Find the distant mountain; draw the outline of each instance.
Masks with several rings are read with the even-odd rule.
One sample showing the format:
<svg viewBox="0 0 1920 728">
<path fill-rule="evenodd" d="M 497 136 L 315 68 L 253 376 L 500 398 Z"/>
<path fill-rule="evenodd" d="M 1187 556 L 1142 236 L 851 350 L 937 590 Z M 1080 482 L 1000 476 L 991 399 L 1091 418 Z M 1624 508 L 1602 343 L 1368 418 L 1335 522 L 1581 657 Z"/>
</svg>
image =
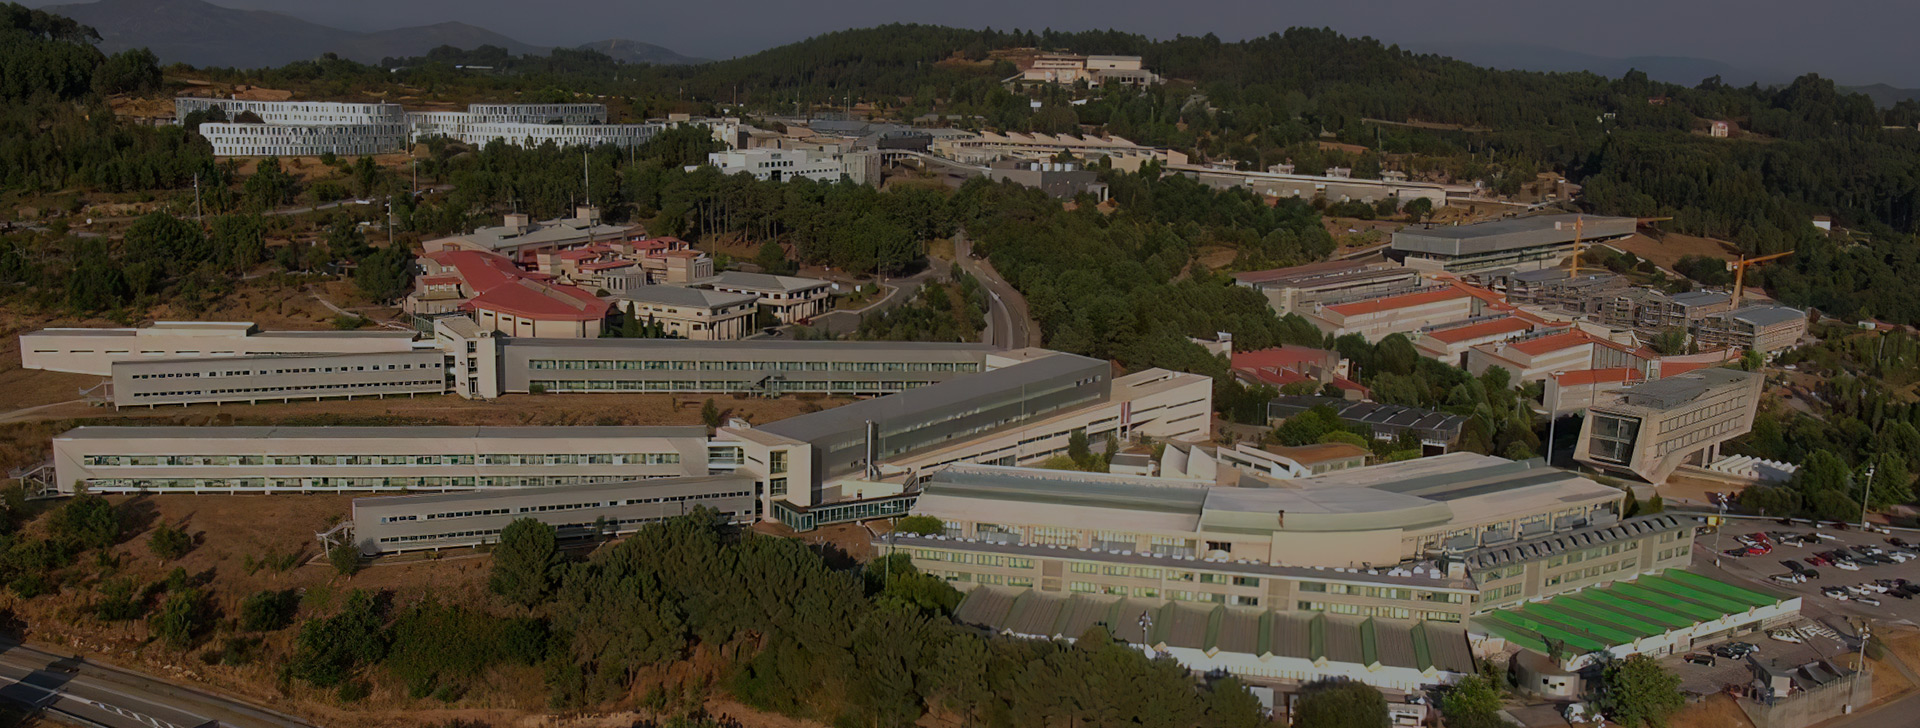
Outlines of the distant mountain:
<svg viewBox="0 0 1920 728">
<path fill-rule="evenodd" d="M 610 39 L 579 45 L 576 49 L 597 51 L 622 62 L 673 65 L 704 63 L 707 59 L 684 56 L 670 49 L 658 45 L 624 39 Z"/>
<path fill-rule="evenodd" d="M 549 49 L 528 44 L 477 26 L 459 22 L 445 22 L 437 24 L 370 32 L 358 35 L 335 52 L 343 57 L 367 63 L 376 63 L 387 57 L 400 58 L 424 55 L 427 51 L 443 45 L 464 49 L 473 49 L 485 45 L 500 47 L 514 55 L 545 54 Z"/>
<path fill-rule="evenodd" d="M 1883 108 L 1890 107 L 1902 101 L 1911 100 L 1920 102 L 1920 89 L 1906 89 L 1893 87 L 1886 84 L 1871 84 L 1873 85 L 1844 87 L 1848 91 L 1866 94 L 1879 106 Z"/>
<path fill-rule="evenodd" d="M 1614 58 L 1525 43 L 1458 41 L 1402 44 L 1426 52 L 1437 53 L 1470 63 L 1497 69 L 1560 72 L 1586 71 L 1609 77 L 1620 77 L 1630 70 L 1639 70 L 1655 81 L 1693 86 L 1706 78 L 1717 75 L 1727 84 L 1743 86 L 1752 83 L 1766 85 L 1791 81 L 1790 75 L 1737 67 L 1716 60 L 1679 56 L 1641 56 Z"/>
<path fill-rule="evenodd" d="M 376 63 L 387 57 L 419 56 L 436 47 L 447 45 L 470 50 L 485 44 L 500 47 L 515 55 L 547 53 L 547 48 L 528 44 L 477 26 L 456 22 L 369 32 L 342 30 L 275 12 L 227 8 L 199 0 L 99 0 L 91 3 L 47 6 L 45 10 L 70 17 L 98 30 L 103 38 L 99 48 L 110 53 L 137 47 L 151 48 L 164 63 L 250 68 L 278 66 L 331 53 L 363 63 Z M 663 58 L 685 58 L 670 50 L 631 41 L 604 41 Z M 660 60 L 648 62 L 689 62 Z"/>
</svg>

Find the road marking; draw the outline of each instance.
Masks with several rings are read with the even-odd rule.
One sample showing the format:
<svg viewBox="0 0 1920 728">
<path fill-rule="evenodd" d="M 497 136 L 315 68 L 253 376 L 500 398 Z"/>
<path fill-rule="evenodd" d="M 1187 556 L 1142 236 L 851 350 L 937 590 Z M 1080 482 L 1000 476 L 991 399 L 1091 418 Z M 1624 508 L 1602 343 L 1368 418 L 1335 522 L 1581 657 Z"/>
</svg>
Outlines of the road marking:
<svg viewBox="0 0 1920 728">
<path fill-rule="evenodd" d="M 76 697 L 74 698 L 82 703 L 123 717 L 132 719 L 142 724 L 156 728 L 182 728 L 175 724 L 136 712 L 90 699 Z"/>
</svg>

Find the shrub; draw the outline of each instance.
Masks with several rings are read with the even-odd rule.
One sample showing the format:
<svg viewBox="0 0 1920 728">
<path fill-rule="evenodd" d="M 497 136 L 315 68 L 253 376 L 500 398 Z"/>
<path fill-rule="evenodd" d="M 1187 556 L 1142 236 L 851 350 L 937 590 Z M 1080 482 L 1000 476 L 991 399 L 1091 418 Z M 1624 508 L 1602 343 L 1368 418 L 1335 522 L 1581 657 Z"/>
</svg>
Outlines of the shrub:
<svg viewBox="0 0 1920 728">
<path fill-rule="evenodd" d="M 162 522 L 153 532 L 148 541 L 149 550 L 157 557 L 165 561 L 177 560 L 187 554 L 193 548 L 193 537 L 184 530 Z"/>
<path fill-rule="evenodd" d="M 936 517 L 925 515 L 911 515 L 898 519 L 895 525 L 895 531 L 920 535 L 939 535 L 945 533 L 944 521 Z"/>
<path fill-rule="evenodd" d="M 240 629 L 255 632 L 277 631 L 290 625 L 299 604 L 299 596 L 292 590 L 268 590 L 256 593 L 248 597 L 241 606 Z"/>
<path fill-rule="evenodd" d="M 185 588 L 170 594 L 157 613 L 150 618 L 150 626 L 154 634 L 175 649 L 188 647 L 195 637 L 209 625 L 211 615 L 205 594 L 197 588 Z"/>
<path fill-rule="evenodd" d="M 351 576 L 357 573 L 362 566 L 359 553 L 356 549 L 349 547 L 337 547 L 330 550 L 327 561 L 336 569 L 339 574 L 346 576 Z"/>
<path fill-rule="evenodd" d="M 54 512 L 50 525 L 54 537 L 77 548 L 105 548 L 118 542 L 123 531 L 118 512 L 100 496 L 82 493 L 64 504 Z"/>
<path fill-rule="evenodd" d="M 123 577 L 104 581 L 99 586 L 100 599 L 94 605 L 95 617 L 105 621 L 122 621 L 140 618 L 146 611 L 146 595 L 136 590 L 134 582 L 130 579 Z"/>
</svg>

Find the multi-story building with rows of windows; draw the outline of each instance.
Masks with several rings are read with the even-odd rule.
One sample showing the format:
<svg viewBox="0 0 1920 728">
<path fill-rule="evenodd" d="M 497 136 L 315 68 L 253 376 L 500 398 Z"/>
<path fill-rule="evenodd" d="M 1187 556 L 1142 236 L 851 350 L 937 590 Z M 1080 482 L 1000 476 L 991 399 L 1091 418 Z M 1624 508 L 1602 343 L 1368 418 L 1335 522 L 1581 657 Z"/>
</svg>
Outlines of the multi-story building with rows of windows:
<svg viewBox="0 0 1920 728">
<path fill-rule="evenodd" d="M 1199 484 L 1192 480 L 973 466 L 952 466 L 931 475 L 913 512 L 941 519 L 947 531 L 940 537 L 910 541 L 923 568 L 963 583 L 1030 587 L 1046 592 L 1121 594 L 1363 616 L 1459 622 L 1473 610 L 1481 590 L 1463 566 L 1475 552 L 1616 523 L 1623 491 L 1542 464 L 1458 453 L 1282 481 L 1246 476 L 1236 485 Z"/>
<path fill-rule="evenodd" d="M 439 491 L 572 485 L 707 474 L 716 462 L 737 462 L 737 448 L 721 445 L 712 453 L 703 427 L 77 427 L 53 438 L 55 484 L 61 492 L 230 492 Z"/>
<path fill-rule="evenodd" d="M 1583 425 L 1575 453 L 1575 460 L 1607 472 L 1660 483 L 1684 465 L 1704 466 L 1719 458 L 1719 445 L 1747 433 L 1752 427 L 1762 393 L 1764 378 L 1762 374 L 1717 368 L 1705 368 L 1631 386 L 1610 394 L 1599 395 Z"/>
<path fill-rule="evenodd" d="M 643 144 L 662 131 L 684 124 L 706 127 L 720 142 L 733 147 L 738 136 L 738 120 L 697 118 L 682 115 L 636 124 L 609 124 L 607 109 L 601 104 L 473 104 L 465 111 L 406 112 L 399 104 L 296 101 L 263 101 L 193 97 L 175 98 L 175 119 L 183 124 L 191 113 L 218 110 L 221 118 L 200 124 L 200 134 L 210 140 L 216 156 L 262 156 L 367 155 L 403 151 L 411 141 L 440 136 L 478 145 L 498 141 L 512 145 L 536 146 L 550 142 L 561 146 L 610 144 L 627 147 Z"/>
</svg>

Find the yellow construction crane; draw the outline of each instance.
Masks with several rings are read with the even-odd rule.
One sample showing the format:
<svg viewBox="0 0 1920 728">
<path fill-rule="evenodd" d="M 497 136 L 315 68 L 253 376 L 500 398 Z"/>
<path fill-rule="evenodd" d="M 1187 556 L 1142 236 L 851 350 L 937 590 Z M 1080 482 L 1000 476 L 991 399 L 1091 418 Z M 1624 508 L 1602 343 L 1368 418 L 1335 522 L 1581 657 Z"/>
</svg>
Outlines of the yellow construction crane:
<svg viewBox="0 0 1920 728">
<path fill-rule="evenodd" d="M 1577 215 L 1574 227 L 1574 236 L 1572 250 L 1571 266 L 1569 280 L 1577 279 L 1579 272 L 1579 260 L 1581 239 L 1583 231 L 1583 215 Z"/>
<path fill-rule="evenodd" d="M 1792 250 L 1784 252 L 1751 258 L 1742 256 L 1735 265 L 1736 273 L 1736 278 L 1732 298 L 1732 306 L 1736 309 L 1740 307 L 1744 286 L 1744 271 L 1750 266 L 1782 258 L 1794 254 Z"/>
</svg>

